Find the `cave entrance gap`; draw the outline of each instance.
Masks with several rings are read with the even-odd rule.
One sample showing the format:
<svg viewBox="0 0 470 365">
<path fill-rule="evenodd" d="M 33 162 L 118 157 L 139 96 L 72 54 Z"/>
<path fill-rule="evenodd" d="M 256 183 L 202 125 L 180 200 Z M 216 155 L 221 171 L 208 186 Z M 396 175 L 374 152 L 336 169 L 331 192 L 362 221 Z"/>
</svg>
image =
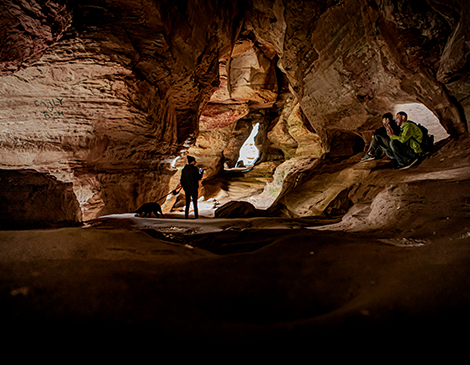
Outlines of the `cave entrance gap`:
<svg viewBox="0 0 470 365">
<path fill-rule="evenodd" d="M 246 140 L 240 149 L 239 158 L 236 164 L 236 167 L 240 167 L 245 166 L 243 167 L 253 166 L 259 158 L 259 151 L 255 144 L 255 138 L 259 131 L 259 122 L 253 128 L 250 135 Z"/>
</svg>

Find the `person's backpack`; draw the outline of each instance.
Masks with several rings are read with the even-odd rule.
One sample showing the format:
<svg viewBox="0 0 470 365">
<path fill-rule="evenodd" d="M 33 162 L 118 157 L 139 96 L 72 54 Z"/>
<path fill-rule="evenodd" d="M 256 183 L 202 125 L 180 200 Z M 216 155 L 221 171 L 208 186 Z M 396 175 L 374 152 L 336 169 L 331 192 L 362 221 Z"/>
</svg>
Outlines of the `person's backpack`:
<svg viewBox="0 0 470 365">
<path fill-rule="evenodd" d="M 427 128 L 420 124 L 416 124 L 420 129 L 422 133 L 423 137 L 421 144 L 421 147 L 423 151 L 423 153 L 430 153 L 433 151 L 434 141 L 434 136 L 429 134 L 429 132 Z"/>
</svg>

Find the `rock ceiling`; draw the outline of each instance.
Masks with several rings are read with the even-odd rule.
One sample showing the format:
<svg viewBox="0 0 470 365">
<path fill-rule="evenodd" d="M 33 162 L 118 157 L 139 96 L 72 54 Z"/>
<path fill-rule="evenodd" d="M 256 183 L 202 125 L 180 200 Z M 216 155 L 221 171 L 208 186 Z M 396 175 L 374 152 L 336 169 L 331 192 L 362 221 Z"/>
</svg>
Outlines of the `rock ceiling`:
<svg viewBox="0 0 470 365">
<path fill-rule="evenodd" d="M 281 192 L 283 180 L 293 166 L 300 172 L 314 168 L 320 159 L 353 155 L 363 149 L 384 113 L 403 103 L 420 103 L 433 112 L 451 136 L 466 134 L 470 115 L 469 30 L 470 4 L 464 0 L 320 0 L 316 1 L 260 0 L 221 2 L 213 0 L 163 1 L 103 0 L 77 1 L 5 0 L 0 5 L 0 125 L 0 168 L 10 170 L 31 169 L 52 174 L 60 181 L 72 183 L 85 220 L 102 214 L 132 211 L 143 202 L 159 199 L 174 186 L 177 174 L 170 164 L 183 151 L 190 151 L 207 170 L 207 178 L 217 178 L 226 164 L 232 168 L 238 157 L 238 150 L 256 122 L 261 124 L 256 142 L 269 175 L 278 166 L 269 187 Z"/>
</svg>

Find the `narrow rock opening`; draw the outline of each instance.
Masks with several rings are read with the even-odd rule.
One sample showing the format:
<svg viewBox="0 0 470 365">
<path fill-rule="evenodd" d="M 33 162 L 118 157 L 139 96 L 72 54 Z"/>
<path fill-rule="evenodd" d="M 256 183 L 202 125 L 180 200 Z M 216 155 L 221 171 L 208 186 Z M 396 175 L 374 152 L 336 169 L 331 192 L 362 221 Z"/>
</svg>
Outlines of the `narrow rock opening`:
<svg viewBox="0 0 470 365">
<path fill-rule="evenodd" d="M 251 132 L 249 136 L 243 144 L 240 150 L 239 154 L 239 158 L 236 164 L 236 167 L 250 167 L 255 164 L 259 157 L 259 150 L 256 146 L 255 142 L 255 138 L 259 131 L 259 123 L 256 123 Z"/>
<path fill-rule="evenodd" d="M 363 139 L 359 136 L 353 133 L 342 131 L 335 134 L 332 140 L 330 149 L 329 156 L 333 158 L 339 158 L 337 157 L 345 158 L 353 155 L 363 151 L 365 147 L 365 143 Z"/>
</svg>

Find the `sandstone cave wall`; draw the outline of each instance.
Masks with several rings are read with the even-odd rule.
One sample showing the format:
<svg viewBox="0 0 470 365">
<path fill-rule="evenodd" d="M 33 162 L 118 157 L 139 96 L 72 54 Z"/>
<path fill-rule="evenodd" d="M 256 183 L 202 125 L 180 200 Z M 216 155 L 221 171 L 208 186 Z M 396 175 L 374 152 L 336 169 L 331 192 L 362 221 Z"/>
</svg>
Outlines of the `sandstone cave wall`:
<svg viewBox="0 0 470 365">
<path fill-rule="evenodd" d="M 462 45 L 468 37 L 468 3 L 455 1 L 445 5 L 437 1 L 352 1 L 289 2 L 285 1 L 254 1 L 253 15 L 249 18 L 247 27 L 253 30 L 260 42 L 272 44 L 279 56 L 279 66 L 286 74 L 294 92 L 299 98 L 302 109 L 315 130 L 327 141 L 335 130 L 346 130 L 360 133 L 375 126 L 381 115 L 395 104 L 402 102 L 421 102 L 437 115 L 449 133 L 458 134 L 466 131 L 466 99 L 448 89 L 450 85 L 441 75 L 446 74 L 454 79 L 460 90 L 464 89 L 468 75 L 464 65 L 468 64 L 468 50 Z M 448 59 L 452 49 L 454 60 Z"/>
<path fill-rule="evenodd" d="M 275 179 L 265 190 L 277 189 L 279 194 L 271 210 L 290 216 L 324 215 L 337 201 L 343 207 L 349 207 L 350 199 L 347 195 L 363 182 L 370 173 L 366 170 L 345 168 L 332 174 L 321 168 L 325 163 L 314 158 L 347 157 L 359 152 L 362 138 L 366 145 L 370 140 L 371 132 L 380 125 L 381 115 L 394 109 L 396 104 L 421 103 L 433 112 L 450 135 L 455 136 L 466 133 L 468 128 L 467 81 L 468 49 L 463 45 L 468 37 L 468 4 L 463 2 L 416 1 L 412 3 L 404 1 L 334 1 L 322 2 L 254 1 L 244 27 L 253 33 L 258 42 L 275 51 L 278 59 L 277 65 L 287 76 L 291 95 L 281 109 L 280 117 L 270 131 L 271 142 L 280 149 L 289 161 L 278 167 L 277 175 L 283 175 L 281 187 L 275 187 Z M 304 119 L 309 128 L 296 128 L 294 124 L 283 121 L 300 120 L 292 111 L 296 110 L 297 102 Z M 447 72 L 452 76 L 446 80 L 441 76 Z M 299 136 L 303 137 L 307 143 L 299 144 Z M 448 58 L 451 51 L 453 59 Z"/>
<path fill-rule="evenodd" d="M 239 2 L 232 2 L 220 10 L 210 1 L 193 1 L 187 4 L 170 2 L 94 1 L 67 2 L 34 0 L 30 2 L 6 1 L 0 4 L 1 24 L 0 93 L 0 121 L 2 132 L 0 144 L 1 168 L 14 169 L 30 168 L 49 173 L 64 181 L 72 181 L 86 220 L 102 214 L 132 211 L 142 202 L 151 200 L 167 191 L 170 175 L 169 164 L 190 137 L 197 135 L 200 108 L 218 82 L 218 49 L 230 48 L 241 20 Z"/>
<path fill-rule="evenodd" d="M 182 152 L 194 154 L 212 178 L 221 172 L 225 161 L 237 158 L 234 149 L 246 133 L 239 130 L 241 121 L 262 124 L 262 161 L 283 160 L 268 189 L 286 193 L 314 170 L 318 160 L 330 156 L 347 156 L 358 152 L 353 146 L 359 137 L 367 144 L 371 133 L 380 123 L 380 116 L 398 103 L 420 102 L 435 113 L 451 135 L 465 134 L 470 113 L 468 57 L 470 5 L 467 1 L 342 0 L 315 1 L 265 0 L 222 2 L 207 0 L 177 1 L 113 1 L 107 0 L 70 2 L 33 0 L 29 2 L 8 0 L 0 3 L 0 11 L 3 21 L 0 26 L 0 121 L 2 132 L 0 143 L 0 167 L 7 169 L 29 168 L 52 174 L 62 181 L 71 181 L 85 220 L 104 214 L 131 211 L 144 201 L 154 200 L 174 188 L 183 159 L 178 160 L 175 169 L 170 165 Z"/>
</svg>

